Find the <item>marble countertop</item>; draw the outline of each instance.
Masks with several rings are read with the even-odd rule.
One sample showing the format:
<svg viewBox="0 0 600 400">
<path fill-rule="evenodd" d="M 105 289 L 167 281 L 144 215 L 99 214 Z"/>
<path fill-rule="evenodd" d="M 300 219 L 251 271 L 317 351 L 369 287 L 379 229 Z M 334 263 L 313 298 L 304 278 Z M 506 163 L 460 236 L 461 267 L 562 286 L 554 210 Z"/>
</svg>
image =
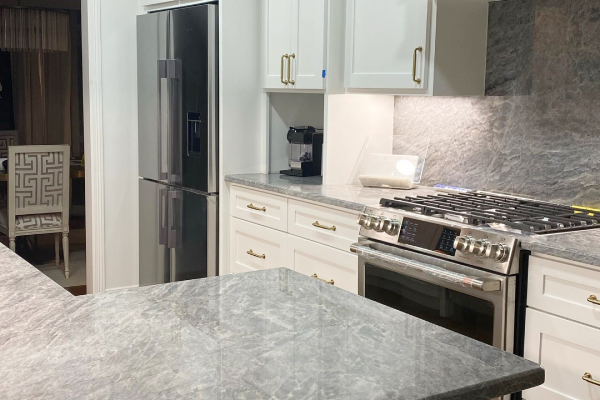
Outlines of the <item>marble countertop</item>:
<svg viewBox="0 0 600 400">
<path fill-rule="evenodd" d="M 286 269 L 280 269 L 104 293 L 99 295 L 73 297 L 6 248 L 0 245 L 0 395 L 3 400 L 136 399 L 309 399 L 356 400 L 485 399 L 539 385 L 544 381 L 544 371 L 536 364 Z"/>
<path fill-rule="evenodd" d="M 358 184 L 352 185 L 322 185 L 322 177 L 312 177 L 304 178 L 283 176 L 278 174 L 248 174 L 244 175 L 226 175 L 225 181 L 245 186 L 312 201 L 357 211 L 362 211 L 365 206 L 379 206 L 380 199 L 384 197 L 390 198 L 408 196 L 418 196 L 440 193 L 431 187 L 420 187 L 410 190 L 382 189 L 364 187 Z"/>
<path fill-rule="evenodd" d="M 401 190 L 370 188 L 366 188 L 359 185 L 323 185 L 321 177 L 302 178 L 290 177 L 285 177 L 278 174 L 247 174 L 245 175 L 227 175 L 225 180 L 232 183 L 313 201 L 357 211 L 362 211 L 365 206 L 377 206 L 381 198 L 390 198 L 408 196 L 435 195 L 441 193 L 430 187 L 418 187 L 412 190 Z M 522 242 L 522 248 L 534 252 L 558 257 L 600 267 L 600 248 L 596 245 L 600 240 L 600 228 L 576 232 L 545 235 L 519 235 Z"/>
</svg>

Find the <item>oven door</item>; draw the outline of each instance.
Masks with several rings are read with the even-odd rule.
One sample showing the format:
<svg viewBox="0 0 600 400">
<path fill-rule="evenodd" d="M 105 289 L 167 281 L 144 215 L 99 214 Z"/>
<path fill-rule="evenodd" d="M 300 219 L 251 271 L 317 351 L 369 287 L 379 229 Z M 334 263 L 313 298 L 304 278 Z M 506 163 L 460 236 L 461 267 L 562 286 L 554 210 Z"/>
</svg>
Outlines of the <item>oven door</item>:
<svg viewBox="0 0 600 400">
<path fill-rule="evenodd" d="M 432 323 L 512 353 L 514 340 L 514 319 L 516 278 L 490 273 L 460 264 L 411 251 L 375 242 L 365 240 L 352 246 L 352 251 L 359 255 L 359 294 L 365 297 Z"/>
</svg>

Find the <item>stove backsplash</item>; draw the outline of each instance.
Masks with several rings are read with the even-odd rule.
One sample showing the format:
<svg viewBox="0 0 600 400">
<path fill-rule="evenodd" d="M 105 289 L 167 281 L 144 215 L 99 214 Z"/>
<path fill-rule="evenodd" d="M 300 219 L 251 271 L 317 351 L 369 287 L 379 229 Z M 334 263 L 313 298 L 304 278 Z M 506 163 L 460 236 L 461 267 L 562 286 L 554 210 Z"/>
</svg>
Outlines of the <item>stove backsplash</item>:
<svg viewBox="0 0 600 400">
<path fill-rule="evenodd" d="M 596 0 L 510 0 L 490 3 L 486 97 L 454 98 L 434 98 L 397 96 L 395 101 L 394 150 L 398 155 L 408 149 L 416 151 L 430 147 L 421 184 L 430 185 L 441 183 L 470 188 L 525 194 L 544 200 L 595 207 L 600 207 L 600 2 Z"/>
</svg>

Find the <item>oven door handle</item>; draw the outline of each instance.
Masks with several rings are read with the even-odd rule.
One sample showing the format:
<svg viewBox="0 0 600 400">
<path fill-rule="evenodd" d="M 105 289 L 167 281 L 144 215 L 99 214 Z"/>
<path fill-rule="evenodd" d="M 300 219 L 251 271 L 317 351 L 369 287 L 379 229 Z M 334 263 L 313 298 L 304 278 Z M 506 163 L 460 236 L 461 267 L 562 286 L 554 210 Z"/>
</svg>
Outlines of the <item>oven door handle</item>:
<svg viewBox="0 0 600 400">
<path fill-rule="evenodd" d="M 388 263 L 398 267 L 429 275 L 457 285 L 470 288 L 484 292 L 495 292 L 501 290 L 501 281 L 493 279 L 488 279 L 468 276 L 464 274 L 453 272 L 437 266 L 431 265 L 403 257 L 374 250 L 364 246 L 359 243 L 352 244 L 350 250 L 361 257 L 366 259 Z"/>
</svg>

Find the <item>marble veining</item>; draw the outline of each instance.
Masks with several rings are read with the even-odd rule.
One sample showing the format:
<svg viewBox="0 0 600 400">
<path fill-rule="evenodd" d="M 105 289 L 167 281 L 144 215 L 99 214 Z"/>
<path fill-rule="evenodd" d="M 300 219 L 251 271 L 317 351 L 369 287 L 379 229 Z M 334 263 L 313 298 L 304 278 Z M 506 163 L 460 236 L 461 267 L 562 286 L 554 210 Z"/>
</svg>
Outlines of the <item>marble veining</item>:
<svg viewBox="0 0 600 400">
<path fill-rule="evenodd" d="M 558 234 L 532 236 L 522 239 L 522 248 L 530 251 L 534 253 L 549 255 L 564 259 L 583 263 L 600 267 L 600 248 L 597 243 L 600 243 L 600 229 L 592 229 L 583 231 Z"/>
<path fill-rule="evenodd" d="M 492 190 L 525 195 L 552 202 L 600 207 L 600 134 L 598 130 L 600 122 L 600 11 L 597 0 L 510 0 L 490 3 L 487 76 L 486 83 L 487 96 L 467 98 L 414 97 L 398 96 L 395 102 L 394 141 L 395 153 L 400 154 L 412 148 L 429 148 L 421 184 L 430 186 L 439 183 L 483 190 Z"/>
<path fill-rule="evenodd" d="M 317 202 L 356 211 L 362 211 L 365 206 L 377 206 L 382 198 L 429 195 L 438 193 L 435 189 L 428 187 L 420 187 L 410 190 L 385 189 L 364 187 L 358 184 L 340 185 L 322 185 L 322 177 L 315 177 L 303 178 L 282 176 L 278 174 L 246 174 L 244 175 L 227 175 L 224 181 L 236 184 L 284 195 Z"/>
<path fill-rule="evenodd" d="M 0 397 L 5 400 L 170 399 L 243 399 L 418 400 L 423 399 L 482 400 L 539 385 L 544 381 L 544 371 L 536 364 L 286 269 L 279 269 L 118 291 L 74 298 L 4 247 L 0 245 Z"/>
</svg>

